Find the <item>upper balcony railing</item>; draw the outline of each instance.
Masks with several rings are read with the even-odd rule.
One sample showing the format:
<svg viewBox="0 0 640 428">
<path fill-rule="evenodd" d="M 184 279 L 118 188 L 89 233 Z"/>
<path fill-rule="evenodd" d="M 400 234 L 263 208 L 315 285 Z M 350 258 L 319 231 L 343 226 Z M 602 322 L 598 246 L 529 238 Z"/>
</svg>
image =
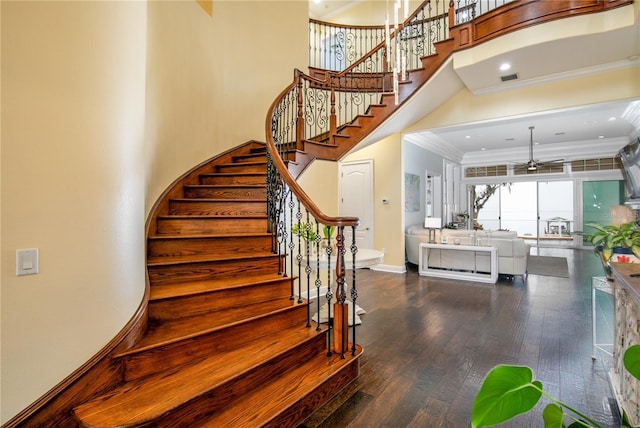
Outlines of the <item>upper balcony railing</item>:
<svg viewBox="0 0 640 428">
<path fill-rule="evenodd" d="M 384 25 L 376 26 L 350 26 L 309 19 L 309 67 L 339 72 L 351 67 L 385 41 L 385 29 Z M 449 0 L 438 0 L 436 1 L 426 1 L 420 5 L 414 14 L 415 16 L 408 24 L 404 25 L 399 36 L 411 52 L 424 56 L 434 53 L 433 43 L 448 38 L 448 28 L 446 20 L 450 7 L 453 9 L 454 25 L 469 22 L 474 18 L 505 4 L 513 0 L 453 0 L 450 5 Z M 366 67 L 370 68 L 366 71 L 381 71 L 383 61 L 372 59 Z M 414 55 L 409 56 L 415 59 Z"/>
</svg>

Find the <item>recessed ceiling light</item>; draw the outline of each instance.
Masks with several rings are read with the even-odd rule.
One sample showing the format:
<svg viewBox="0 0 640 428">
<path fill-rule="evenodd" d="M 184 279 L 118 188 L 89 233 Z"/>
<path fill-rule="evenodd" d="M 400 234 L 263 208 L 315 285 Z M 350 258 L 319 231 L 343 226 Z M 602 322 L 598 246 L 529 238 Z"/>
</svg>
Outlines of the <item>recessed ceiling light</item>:
<svg viewBox="0 0 640 428">
<path fill-rule="evenodd" d="M 472 137 L 470 135 L 466 135 L 465 137 L 466 139 L 470 139 Z"/>
<path fill-rule="evenodd" d="M 597 139 L 603 139 L 606 137 L 602 135 L 601 135 L 597 137 L 599 138 Z"/>
<path fill-rule="evenodd" d="M 608 118 L 609 123 L 610 122 L 615 121 L 618 119 L 615 117 L 612 117 Z"/>
<path fill-rule="evenodd" d="M 487 149 L 483 147 L 482 149 L 481 147 L 481 151 L 485 151 Z"/>
<path fill-rule="evenodd" d="M 511 64 L 507 63 L 504 63 L 499 66 L 499 68 L 502 72 L 503 71 L 509 70 L 511 68 Z"/>
</svg>

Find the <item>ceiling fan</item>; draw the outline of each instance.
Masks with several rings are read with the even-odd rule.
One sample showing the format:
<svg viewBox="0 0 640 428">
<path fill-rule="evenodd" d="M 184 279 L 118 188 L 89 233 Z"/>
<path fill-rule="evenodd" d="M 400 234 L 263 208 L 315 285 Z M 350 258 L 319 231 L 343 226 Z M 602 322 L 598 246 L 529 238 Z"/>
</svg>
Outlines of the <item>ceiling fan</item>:
<svg viewBox="0 0 640 428">
<path fill-rule="evenodd" d="M 553 164 L 562 163 L 564 159 L 558 159 L 544 162 L 540 162 L 536 160 L 534 160 L 533 155 L 533 134 L 534 126 L 529 126 L 530 133 L 529 156 L 529 160 L 524 164 L 528 171 L 535 171 L 539 168 L 551 165 Z"/>
</svg>

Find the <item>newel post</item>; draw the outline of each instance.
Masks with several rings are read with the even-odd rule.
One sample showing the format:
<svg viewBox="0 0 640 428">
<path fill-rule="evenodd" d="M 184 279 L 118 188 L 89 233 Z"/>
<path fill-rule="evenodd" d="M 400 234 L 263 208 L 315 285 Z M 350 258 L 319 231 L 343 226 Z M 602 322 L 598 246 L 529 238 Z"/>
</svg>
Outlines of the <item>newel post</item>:
<svg viewBox="0 0 640 428">
<path fill-rule="evenodd" d="M 348 335 L 349 331 L 348 318 L 348 306 L 346 300 L 345 273 L 344 252 L 345 254 L 344 239 L 344 227 L 340 225 L 337 229 L 337 235 L 336 239 L 337 243 L 336 266 L 336 302 L 334 305 L 334 328 L 333 351 L 340 353 L 343 358 L 345 353 L 348 348 Z"/>
<path fill-rule="evenodd" d="M 298 93 L 297 98 L 297 105 L 296 132 L 296 150 L 303 150 L 304 131 L 305 121 L 304 123 L 303 100 L 303 91 L 302 78 L 300 77 L 300 73 L 298 73 L 296 78 L 297 78 Z"/>
<path fill-rule="evenodd" d="M 448 27 L 451 28 L 455 25 L 455 15 L 454 0 L 450 0 L 449 4 L 448 15 Z"/>
</svg>

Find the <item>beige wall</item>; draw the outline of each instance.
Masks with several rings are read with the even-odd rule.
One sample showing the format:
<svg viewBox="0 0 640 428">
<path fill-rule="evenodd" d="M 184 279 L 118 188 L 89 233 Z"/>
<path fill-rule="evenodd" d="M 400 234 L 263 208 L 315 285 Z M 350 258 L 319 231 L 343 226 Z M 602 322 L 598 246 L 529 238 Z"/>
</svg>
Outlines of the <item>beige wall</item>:
<svg viewBox="0 0 640 428">
<path fill-rule="evenodd" d="M 303 68 L 307 62 L 307 2 L 215 1 L 211 17 L 193 1 L 42 2 L 0 1 L 2 46 L 2 119 L 1 206 L 2 293 L 1 422 L 8 420 L 84 363 L 118 333 L 139 306 L 144 290 L 144 224 L 146 215 L 161 192 L 180 174 L 213 155 L 251 139 L 264 140 L 266 110 L 275 97 L 292 80 L 294 67 Z M 34 247 L 40 250 L 40 274 L 22 277 L 15 277 L 15 250 Z"/>
<path fill-rule="evenodd" d="M 139 305 L 144 289 L 144 180 L 143 161 L 146 25 L 147 8 L 145 2 L 48 2 L 2 1 L 2 160 L 1 317 L 2 339 L 1 372 L 2 392 L 1 418 L 4 422 L 48 390 L 87 360 L 117 334 Z M 40 263 L 39 274 L 17 277 L 15 273 L 16 249 L 39 247 Z"/>
<path fill-rule="evenodd" d="M 308 4 L 303 1 L 214 1 L 212 17 L 208 15 L 194 2 L 153 1 L 149 3 L 149 32 L 147 100 L 147 144 L 145 152 L 147 177 L 147 192 L 146 209 L 150 209 L 162 191 L 177 177 L 199 163 L 225 150 L 250 140 L 265 141 L 265 120 L 267 110 L 275 98 L 293 79 L 293 68 L 305 69 L 308 62 Z"/>
<path fill-rule="evenodd" d="M 297 181 L 305 192 L 326 215 L 333 216 L 337 216 L 339 211 L 338 200 L 338 166 L 337 162 L 317 160 L 310 164 Z"/>
<path fill-rule="evenodd" d="M 374 248 L 380 250 L 385 249 L 384 265 L 392 266 L 401 271 L 404 267 L 404 215 L 402 191 L 403 182 L 402 149 L 400 134 L 395 134 L 375 143 L 346 157 L 342 161 L 352 161 L 373 159 L 374 175 Z M 388 204 L 382 204 L 382 198 L 390 199 Z"/>
</svg>

